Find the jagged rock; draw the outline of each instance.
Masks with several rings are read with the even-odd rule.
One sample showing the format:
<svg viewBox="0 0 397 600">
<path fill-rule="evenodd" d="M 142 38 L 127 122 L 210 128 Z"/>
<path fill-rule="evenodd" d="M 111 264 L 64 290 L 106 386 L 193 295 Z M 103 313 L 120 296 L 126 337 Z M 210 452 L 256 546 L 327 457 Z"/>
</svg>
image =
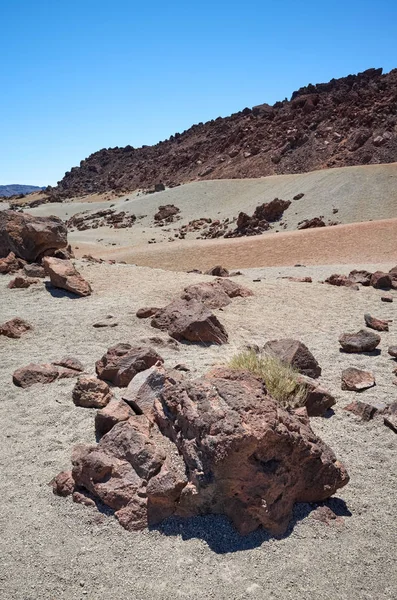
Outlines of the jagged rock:
<svg viewBox="0 0 397 600">
<path fill-rule="evenodd" d="M 376 349 L 379 344 L 382 338 L 377 334 L 365 330 L 361 330 L 356 333 L 348 333 L 342 334 L 339 338 L 339 342 L 344 352 L 353 353 L 367 352 L 371 352 Z"/>
<path fill-rule="evenodd" d="M 0 257 L 0 274 L 8 274 L 15 273 L 23 267 L 24 263 L 21 259 L 16 258 L 15 254 L 11 251 L 5 258 Z"/>
<path fill-rule="evenodd" d="M 384 289 L 389 290 L 392 286 L 392 280 L 389 274 L 388 273 L 384 273 L 380 271 L 375 271 L 377 272 L 373 273 L 370 281 L 370 285 L 375 288 L 380 289 Z"/>
<path fill-rule="evenodd" d="M 379 331 L 389 331 L 389 326 L 387 321 L 375 318 L 370 315 L 371 314 L 365 313 L 364 318 L 366 326 L 372 329 Z"/>
<path fill-rule="evenodd" d="M 397 345 L 392 345 L 388 347 L 388 354 L 394 358 L 397 358 Z"/>
<path fill-rule="evenodd" d="M 43 266 L 39 264 L 35 263 L 32 263 L 24 265 L 23 269 L 24 273 L 27 277 L 38 278 L 45 278 L 45 271 Z"/>
<path fill-rule="evenodd" d="M 192 342 L 222 344 L 227 342 L 228 336 L 224 327 L 213 313 L 201 302 L 194 300 L 189 300 L 177 299 L 172 302 L 154 316 L 151 322 L 152 326 L 159 329 L 168 331 L 170 336 L 180 341 L 186 340 Z"/>
<path fill-rule="evenodd" d="M 100 379 L 107 380 L 119 387 L 126 387 L 130 382 L 138 373 L 151 367 L 158 362 L 162 363 L 163 359 L 153 348 L 146 346 L 133 347 L 127 343 L 120 343 L 115 346 L 109 348 L 107 352 L 100 360 L 96 362 L 96 371 Z"/>
<path fill-rule="evenodd" d="M 113 425 L 96 446 L 76 446 L 72 455 L 74 490 L 88 493 L 113 509 L 120 523 L 128 530 L 137 530 L 160 522 L 171 515 L 189 517 L 200 514 L 226 514 L 242 534 L 248 534 L 262 525 L 272 534 L 280 535 L 287 529 L 295 502 L 322 502 L 349 482 L 348 474 L 329 448 L 312 432 L 308 419 L 285 410 L 267 394 L 262 381 L 247 373 L 225 370 L 224 377 L 201 378 L 193 382 L 183 381 L 165 387 L 154 403 L 154 422 L 149 422 L 144 414 Z M 54 492 L 71 492 L 69 475 L 62 475 L 66 485 L 54 485 Z"/>
<path fill-rule="evenodd" d="M 26 213 L 21 213 L 10 210 L 0 211 L 0 258 L 6 257 L 12 251 L 16 256 L 30 262 L 35 262 L 45 254 L 49 255 L 59 249 L 67 247 L 67 230 L 65 225 L 61 219 L 53 216 L 45 217 L 32 216 Z"/>
<path fill-rule="evenodd" d="M 326 225 L 322 218 L 316 217 L 313 218 L 309 220 L 307 219 L 302 222 L 298 225 L 297 229 L 300 230 L 311 228 L 314 228 L 325 227 Z"/>
<path fill-rule="evenodd" d="M 87 408 L 102 408 L 108 404 L 112 396 L 109 387 L 105 382 L 100 380 L 95 377 L 84 376 L 80 376 L 74 387 L 72 394 L 73 401 L 76 406 Z"/>
<path fill-rule="evenodd" d="M 57 288 L 64 289 L 81 297 L 90 295 L 92 291 L 90 284 L 85 280 L 75 268 L 71 261 L 59 259 L 52 257 L 45 257 L 43 260 L 43 264 L 46 274 L 49 275 L 52 285 Z"/>
<path fill-rule="evenodd" d="M 348 279 L 354 283 L 363 285 L 364 286 L 369 286 L 371 283 L 371 278 L 373 274 L 371 272 L 364 270 L 352 270 L 349 274 Z"/>
<path fill-rule="evenodd" d="M 369 402 L 355 401 L 344 408 L 348 411 L 358 416 L 364 421 L 370 421 L 376 416 L 383 414 L 387 411 L 387 404 L 380 402 Z"/>
<path fill-rule="evenodd" d="M 241 297 L 248 297 L 253 295 L 252 291 L 228 279 L 217 279 L 216 281 L 193 284 L 185 288 L 182 298 L 186 300 L 195 300 L 203 303 L 209 308 L 215 309 L 226 306 L 231 302 L 230 298 Z"/>
<path fill-rule="evenodd" d="M 282 362 L 290 365 L 296 369 L 302 374 L 312 378 L 318 378 L 321 374 L 321 368 L 309 349 L 301 342 L 297 340 L 288 338 L 284 339 L 268 341 L 264 346 L 264 352 L 276 357 Z"/>
<path fill-rule="evenodd" d="M 22 319 L 16 317 L 0 325 L 0 334 L 7 337 L 17 339 L 21 337 L 24 333 L 33 329 L 32 325 Z"/>
<path fill-rule="evenodd" d="M 218 265 L 213 267 L 206 271 L 205 272 L 206 275 L 209 275 L 219 277 L 229 277 L 229 271 L 225 268 L 220 265 Z"/>
<path fill-rule="evenodd" d="M 139 309 L 136 313 L 136 316 L 141 319 L 145 319 L 153 316 L 161 309 L 156 307 L 144 307 Z"/>
<path fill-rule="evenodd" d="M 366 371 L 352 367 L 345 369 L 342 373 L 342 384 L 341 386 L 343 390 L 355 391 L 359 392 L 375 386 L 375 378 L 371 372 Z"/>
<path fill-rule="evenodd" d="M 46 384 L 54 381 L 58 378 L 59 374 L 58 368 L 51 364 L 39 364 L 31 363 L 26 366 L 18 369 L 13 373 L 13 383 L 19 387 L 26 388 L 38 383 Z"/>
<path fill-rule="evenodd" d="M 122 400 L 111 399 L 107 405 L 96 413 L 95 420 L 95 426 L 96 434 L 100 437 L 107 433 L 116 424 L 120 422 L 126 421 L 135 414 L 128 404 Z"/>
<path fill-rule="evenodd" d="M 10 289 L 26 289 L 30 287 L 32 285 L 40 283 L 39 279 L 36 279 L 28 277 L 21 276 L 19 275 L 9 282 L 7 286 Z"/>
</svg>

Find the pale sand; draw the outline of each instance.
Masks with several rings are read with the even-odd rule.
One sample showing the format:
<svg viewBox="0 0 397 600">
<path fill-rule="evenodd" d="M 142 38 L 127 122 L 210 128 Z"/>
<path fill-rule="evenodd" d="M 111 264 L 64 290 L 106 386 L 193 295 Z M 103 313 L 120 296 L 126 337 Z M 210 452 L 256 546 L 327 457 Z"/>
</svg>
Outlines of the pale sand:
<svg viewBox="0 0 397 600">
<path fill-rule="evenodd" d="M 0 276 L 0 321 L 19 315 L 32 323 L 36 329 L 18 341 L 0 337 L 2 426 L 0 441 L 0 597 L 9 600 L 99 599 L 104 600 L 232 599 L 327 600 L 394 600 L 397 583 L 395 553 L 397 529 L 396 492 L 396 435 L 379 422 L 361 423 L 342 408 L 357 395 L 340 390 L 341 369 L 351 365 L 374 371 L 378 386 L 359 395 L 359 399 L 395 401 L 397 389 L 392 383 L 394 363 L 387 354 L 387 345 L 396 342 L 396 325 L 393 321 L 390 333 L 383 333 L 380 356 L 350 355 L 339 353 L 338 336 L 343 331 L 356 331 L 364 325 L 363 314 L 369 312 L 378 318 L 396 319 L 397 292 L 393 305 L 380 302 L 381 291 L 366 287 L 357 292 L 317 283 L 303 285 L 276 278 L 285 275 L 311 275 L 316 282 L 336 270 L 348 273 L 351 268 L 389 269 L 394 264 L 372 265 L 359 263 L 344 266 L 256 269 L 236 279 L 256 292 L 253 298 L 238 299 L 217 314 L 230 333 L 230 343 L 221 347 L 199 347 L 181 344 L 179 351 L 158 347 L 168 366 L 184 361 L 191 369 L 190 377 L 203 372 L 218 362 L 223 362 L 246 343 L 262 344 L 269 339 L 284 336 L 296 336 L 308 345 L 323 368 L 322 382 L 337 396 L 335 415 L 328 419 L 312 418 L 312 425 L 348 468 L 352 481 L 336 495 L 346 503 L 344 526 L 323 524 L 311 518 L 309 505 L 298 505 L 289 534 L 279 541 L 260 532 L 241 539 L 224 518 L 203 517 L 179 523 L 172 521 L 157 530 L 127 534 L 113 517 L 54 496 L 48 483 L 55 474 L 69 466 L 72 445 L 82 442 L 94 443 L 94 410 L 74 407 L 70 396 L 74 381 L 66 380 L 22 390 L 14 387 L 11 381 L 13 370 L 31 361 L 50 361 L 68 354 L 78 357 L 92 374 L 95 362 L 110 345 L 123 341 L 136 343 L 149 336 L 167 337 L 135 317 L 135 310 L 144 305 L 162 305 L 187 284 L 210 279 L 199 275 L 168 272 L 124 265 L 93 265 L 77 262 L 82 273 L 92 284 L 95 293 L 86 299 L 72 299 L 61 293 L 47 291 L 42 283 L 27 290 L 8 290 L 9 276 Z M 111 312 L 120 323 L 115 329 L 95 329 L 91 325 Z M 264 281 L 252 283 L 259 275 Z"/>
</svg>

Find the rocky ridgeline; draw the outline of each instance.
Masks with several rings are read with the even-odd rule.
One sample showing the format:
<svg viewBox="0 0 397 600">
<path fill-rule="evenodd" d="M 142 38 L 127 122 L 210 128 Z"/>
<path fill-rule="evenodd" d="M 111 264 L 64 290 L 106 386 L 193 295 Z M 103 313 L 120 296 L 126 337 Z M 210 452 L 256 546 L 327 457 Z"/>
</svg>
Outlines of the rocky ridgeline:
<svg viewBox="0 0 397 600">
<path fill-rule="evenodd" d="M 262 104 L 251 109 L 247 108 L 228 117 L 194 125 L 189 129 L 153 146 L 101 149 L 67 172 L 56 188 L 49 188 L 48 192 L 54 200 L 96 192 L 114 191 L 120 193 L 152 187 L 160 181 L 170 187 L 193 180 L 208 179 L 257 177 L 276 174 L 305 172 L 321 168 L 393 162 L 397 160 L 397 69 L 383 76 L 381 69 L 370 69 L 360 74 L 332 80 L 328 83 L 306 86 L 293 93 L 291 99 L 272 105 Z"/>
</svg>

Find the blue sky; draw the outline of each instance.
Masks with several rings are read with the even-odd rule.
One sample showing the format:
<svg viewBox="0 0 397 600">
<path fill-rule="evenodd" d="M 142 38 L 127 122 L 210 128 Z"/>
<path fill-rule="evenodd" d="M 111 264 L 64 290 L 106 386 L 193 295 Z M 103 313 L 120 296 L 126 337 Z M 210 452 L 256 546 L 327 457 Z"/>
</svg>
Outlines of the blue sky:
<svg viewBox="0 0 397 600">
<path fill-rule="evenodd" d="M 240 2 L 204 1 L 143 2 L 120 0 L 2 0 L 0 7 L 0 184 L 19 183 L 42 185 L 54 184 L 70 169 L 91 153 L 104 147 L 152 144 L 201 121 L 231 114 L 248 106 L 281 100 L 303 85 L 325 81 L 372 67 L 383 67 L 386 72 L 397 67 L 397 0 L 341 0 L 328 1 L 270 0 Z"/>
</svg>

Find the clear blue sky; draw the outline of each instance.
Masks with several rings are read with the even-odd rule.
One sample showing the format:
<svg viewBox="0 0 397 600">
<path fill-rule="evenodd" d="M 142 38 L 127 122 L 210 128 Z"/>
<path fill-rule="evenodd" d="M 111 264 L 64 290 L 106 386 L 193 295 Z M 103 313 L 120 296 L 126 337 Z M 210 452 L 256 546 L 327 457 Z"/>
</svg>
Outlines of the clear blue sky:
<svg viewBox="0 0 397 600">
<path fill-rule="evenodd" d="M 65 0 L 2 0 L 0 7 L 0 184 L 19 183 L 42 185 L 54 184 L 70 169 L 91 153 L 104 147 L 153 144 L 195 124 L 265 102 L 272 103 L 290 96 L 294 90 L 309 83 L 316 83 L 375 67 L 383 67 L 386 72 L 397 66 L 397 0 L 309 0 L 207 1 Z"/>
</svg>

